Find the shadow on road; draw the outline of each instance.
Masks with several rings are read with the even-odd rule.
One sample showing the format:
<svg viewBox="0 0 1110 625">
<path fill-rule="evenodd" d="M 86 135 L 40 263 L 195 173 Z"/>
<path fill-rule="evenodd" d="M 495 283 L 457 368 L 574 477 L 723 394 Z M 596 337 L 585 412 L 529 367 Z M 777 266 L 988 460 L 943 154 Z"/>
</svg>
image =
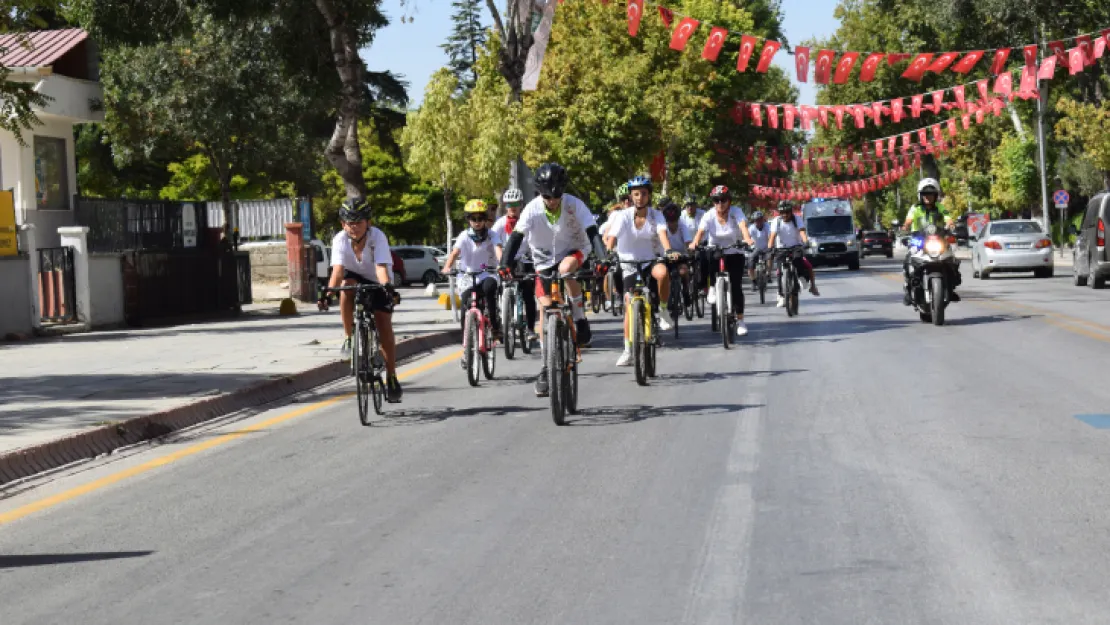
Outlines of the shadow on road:
<svg viewBox="0 0 1110 625">
<path fill-rule="evenodd" d="M 56 553 L 52 554 L 0 555 L 0 569 L 5 569 L 87 562 L 143 557 L 151 555 L 155 551 L 121 551 L 115 552 Z"/>
<path fill-rule="evenodd" d="M 703 405 L 656 406 L 637 405 L 614 407 L 602 407 L 585 409 L 578 415 L 567 415 L 567 426 L 603 426 L 620 425 L 637 422 L 653 418 L 687 416 L 707 416 L 737 413 L 747 409 L 763 407 L 762 405 L 726 404 L 707 404 Z"/>
<path fill-rule="evenodd" d="M 389 427 L 423 425 L 438 423 L 451 418 L 483 416 L 488 417 L 507 416 L 534 412 L 547 408 L 545 405 L 527 407 L 521 406 L 456 408 L 444 407 L 435 407 L 424 409 L 411 409 L 389 412 L 381 418 L 371 423 L 375 427 Z"/>
<path fill-rule="evenodd" d="M 786 369 L 782 370 L 748 371 L 710 372 L 679 374 L 662 374 L 650 379 L 649 386 L 670 386 L 687 385 L 693 383 L 718 381 L 750 377 L 777 377 L 785 374 L 798 373 L 805 373 L 809 371 L 804 369 Z"/>
</svg>

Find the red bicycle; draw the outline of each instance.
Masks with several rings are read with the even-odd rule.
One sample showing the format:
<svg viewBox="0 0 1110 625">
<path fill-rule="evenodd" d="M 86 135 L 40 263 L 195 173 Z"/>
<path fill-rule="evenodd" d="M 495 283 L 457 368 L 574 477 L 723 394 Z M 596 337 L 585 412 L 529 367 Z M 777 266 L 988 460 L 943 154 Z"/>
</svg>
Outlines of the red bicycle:
<svg viewBox="0 0 1110 625">
<path fill-rule="evenodd" d="M 494 378 L 496 363 L 496 338 L 489 313 L 486 309 L 484 299 L 478 289 L 473 288 L 465 318 L 463 333 L 463 367 L 467 373 L 468 381 L 471 386 L 478 386 L 482 373 L 489 381 Z M 488 270 L 473 272 L 453 272 L 457 274 L 470 275 L 474 287 L 478 286 L 478 278 L 484 274 L 489 275 Z"/>
</svg>

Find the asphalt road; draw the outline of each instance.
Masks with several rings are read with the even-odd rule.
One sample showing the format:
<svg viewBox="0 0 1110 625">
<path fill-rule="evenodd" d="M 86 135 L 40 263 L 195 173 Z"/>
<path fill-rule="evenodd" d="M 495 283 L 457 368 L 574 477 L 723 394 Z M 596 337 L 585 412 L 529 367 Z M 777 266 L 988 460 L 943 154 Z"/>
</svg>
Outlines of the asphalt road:
<svg viewBox="0 0 1110 625">
<path fill-rule="evenodd" d="M 610 317 L 596 326 L 599 339 L 585 361 L 580 395 L 587 410 L 567 427 L 556 427 L 530 387 L 537 360 L 499 361 L 499 379 L 473 391 L 448 350 L 410 366 L 405 403 L 372 428 L 360 428 L 348 386 L 339 385 L 293 404 L 180 437 L 165 445 L 61 475 L 0 502 L 0 623 L 149 623 L 704 624 L 1107 623 L 1110 605 L 1104 582 L 1110 575 L 1110 435 L 1091 414 L 1110 413 L 1105 368 L 1110 340 L 1110 293 L 1074 288 L 1067 277 L 965 279 L 964 301 L 950 308 L 948 327 L 925 326 L 900 301 L 895 262 L 868 259 L 862 272 L 821 271 L 822 298 L 804 297 L 795 320 L 769 305 L 749 307 L 750 337 L 726 353 L 703 321 L 685 327 L 685 338 L 659 354 L 659 377 L 647 388 L 636 387 L 631 370 L 615 368 L 618 328 Z"/>
</svg>

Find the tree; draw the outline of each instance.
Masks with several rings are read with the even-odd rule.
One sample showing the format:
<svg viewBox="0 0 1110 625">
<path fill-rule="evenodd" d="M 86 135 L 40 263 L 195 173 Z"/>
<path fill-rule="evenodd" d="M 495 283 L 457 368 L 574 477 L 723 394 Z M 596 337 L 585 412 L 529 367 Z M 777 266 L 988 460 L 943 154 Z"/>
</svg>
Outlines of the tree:
<svg viewBox="0 0 1110 625">
<path fill-rule="evenodd" d="M 1034 141 L 1020 139 L 1017 135 L 1009 132 L 1004 135 L 1000 145 L 993 155 L 991 172 L 995 182 L 991 189 L 991 198 L 997 208 L 991 211 L 994 217 L 999 216 L 1000 211 L 1023 213 L 1028 211 L 1039 202 L 1040 194 L 1040 179 L 1036 160 L 1037 146 Z"/>
<path fill-rule="evenodd" d="M 485 28 L 481 25 L 478 0 L 456 0 L 451 4 L 455 9 L 452 19 L 454 27 L 446 43 L 439 46 L 447 53 L 449 59 L 448 66 L 456 76 L 463 90 L 469 90 L 473 88 L 478 79 L 476 64 L 477 66 L 478 51 L 486 42 Z"/>
<path fill-rule="evenodd" d="M 152 199 L 159 197 L 159 190 L 169 183 L 171 176 L 168 167 L 173 160 L 186 158 L 189 154 L 183 149 L 175 153 L 169 153 L 164 150 L 157 151 L 131 163 L 117 164 L 113 154 L 113 144 L 104 124 L 88 123 L 75 126 L 74 133 L 78 193 L 86 197 Z"/>
<path fill-rule="evenodd" d="M 1069 98 L 1064 98 L 1057 102 L 1057 109 L 1063 115 L 1055 126 L 1060 139 L 1068 144 L 1076 155 L 1080 155 L 1102 174 L 1103 187 L 1110 190 L 1110 102 L 1104 101 L 1099 105 L 1079 103 Z"/>
</svg>

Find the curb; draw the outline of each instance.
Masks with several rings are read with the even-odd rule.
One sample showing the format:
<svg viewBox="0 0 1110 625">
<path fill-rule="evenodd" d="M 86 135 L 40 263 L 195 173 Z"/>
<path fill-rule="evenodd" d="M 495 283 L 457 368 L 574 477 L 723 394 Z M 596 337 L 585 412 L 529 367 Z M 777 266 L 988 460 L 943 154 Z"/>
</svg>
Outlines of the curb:
<svg viewBox="0 0 1110 625">
<path fill-rule="evenodd" d="M 350 373 L 349 363 L 342 361 L 334 361 L 308 370 L 257 383 L 214 397 L 105 426 L 49 442 L 0 455 L 0 486 L 73 463 L 110 453 L 119 448 L 158 438 L 187 427 L 233 413 L 246 408 L 275 401 L 345 377 Z M 461 341 L 461 329 L 452 329 L 397 341 L 396 356 L 398 361 Z"/>
</svg>

